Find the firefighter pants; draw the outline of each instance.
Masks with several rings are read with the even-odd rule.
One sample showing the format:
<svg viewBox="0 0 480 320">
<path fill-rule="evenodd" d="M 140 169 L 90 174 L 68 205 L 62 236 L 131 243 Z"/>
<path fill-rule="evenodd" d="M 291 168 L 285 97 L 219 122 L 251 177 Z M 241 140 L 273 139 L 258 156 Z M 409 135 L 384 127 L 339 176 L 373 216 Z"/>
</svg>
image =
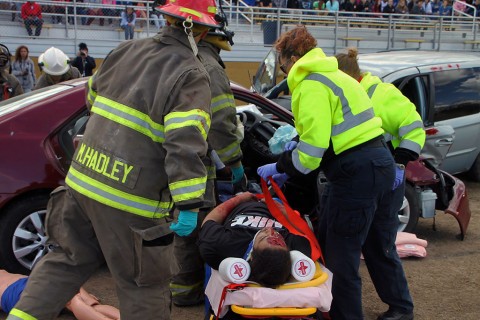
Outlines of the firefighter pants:
<svg viewBox="0 0 480 320">
<path fill-rule="evenodd" d="M 44 320 L 56 318 L 67 302 L 77 293 L 79 289 L 105 261 L 115 282 L 122 320 L 139 319 L 170 319 L 171 305 L 171 296 L 168 286 L 171 275 L 171 263 L 173 255 L 173 234 L 169 229 L 169 224 L 166 219 L 152 219 L 124 212 L 104 205 L 65 187 L 60 187 L 53 192 L 47 208 L 46 227 L 51 242 L 58 244 L 57 248 L 42 258 L 34 268 L 21 298 L 7 319 L 34 319 Z"/>
<path fill-rule="evenodd" d="M 359 274 L 360 256 L 363 252 L 366 265 L 377 292 L 383 302 L 392 309 L 403 312 L 412 312 L 413 305 L 403 268 L 395 247 L 395 242 L 398 225 L 398 195 L 403 192 L 392 192 L 394 174 L 394 163 L 391 153 L 383 146 L 367 146 L 337 157 L 325 166 L 325 175 L 329 181 L 328 186 L 321 197 L 322 201 L 319 230 L 319 238 L 325 258 L 326 266 L 334 273 L 332 287 L 333 300 L 330 312 L 331 318 L 335 320 L 343 319 L 350 320 L 363 319 L 361 295 L 361 279 Z"/>
<path fill-rule="evenodd" d="M 188 236 L 182 237 L 175 234 L 174 243 L 174 256 L 179 269 L 177 273 L 174 275 L 170 284 L 170 289 L 172 293 L 172 299 L 174 304 L 178 306 L 183 306 L 196 305 L 204 302 L 204 286 L 205 272 L 203 259 L 201 257 L 197 243 L 199 230 L 207 212 L 203 210 L 198 213 L 198 219 L 197 228 Z"/>
</svg>

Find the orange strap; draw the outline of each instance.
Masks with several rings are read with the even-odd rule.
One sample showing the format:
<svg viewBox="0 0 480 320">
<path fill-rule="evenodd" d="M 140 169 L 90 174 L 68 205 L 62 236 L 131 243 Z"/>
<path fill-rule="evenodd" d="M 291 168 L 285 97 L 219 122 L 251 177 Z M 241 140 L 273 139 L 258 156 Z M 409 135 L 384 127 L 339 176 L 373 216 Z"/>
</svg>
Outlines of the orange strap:
<svg viewBox="0 0 480 320">
<path fill-rule="evenodd" d="M 233 291 L 240 290 L 247 286 L 246 284 L 239 284 L 231 283 L 226 286 L 223 289 L 221 297 L 217 311 L 215 318 L 217 320 L 219 319 L 219 316 L 225 301 L 227 292 L 231 292 Z"/>
<path fill-rule="evenodd" d="M 311 257 L 314 261 L 321 259 L 322 264 L 325 264 L 320 246 L 313 232 L 298 211 L 292 209 L 289 205 L 284 195 L 278 186 L 271 177 L 269 177 L 270 183 L 279 199 L 281 200 L 286 211 L 286 215 L 277 207 L 269 191 L 265 180 L 261 179 L 261 183 L 263 194 L 261 195 L 257 195 L 257 198 L 264 198 L 269 210 L 274 218 L 289 230 L 290 233 L 304 237 L 309 241 L 311 248 Z"/>
</svg>

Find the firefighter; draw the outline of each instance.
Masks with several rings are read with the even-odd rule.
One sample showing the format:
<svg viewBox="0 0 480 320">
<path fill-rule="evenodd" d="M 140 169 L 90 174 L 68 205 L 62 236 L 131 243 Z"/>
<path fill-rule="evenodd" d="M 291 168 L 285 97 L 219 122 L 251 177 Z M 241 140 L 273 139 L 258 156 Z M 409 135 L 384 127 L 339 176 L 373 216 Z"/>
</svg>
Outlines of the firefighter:
<svg viewBox="0 0 480 320">
<path fill-rule="evenodd" d="M 214 0 L 170 0 L 157 9 L 171 19 L 172 23 L 153 37 L 123 42 L 109 54 L 100 68 L 88 83 L 87 105 L 91 113 L 83 138 L 74 155 L 66 180 L 66 186 L 53 190 L 47 209 L 47 233 L 55 247 L 34 268 L 20 300 L 6 319 L 54 319 L 66 303 L 105 261 L 115 281 L 122 319 L 170 319 L 171 305 L 170 282 L 173 257 L 173 232 L 183 236 L 188 235 L 196 228 L 198 209 L 214 205 L 207 186 L 207 167 L 211 166 L 207 153 L 207 136 L 210 125 L 210 95 L 208 74 L 197 56 L 197 43 L 216 24 L 215 17 L 216 6 Z M 172 224 L 169 215 L 174 206 L 179 210 L 178 221 Z"/>
<path fill-rule="evenodd" d="M 381 118 L 375 116 L 372 104 L 367 94 L 356 80 L 339 70 L 336 58 L 326 56 L 322 49 L 316 47 L 317 43 L 314 37 L 302 26 L 282 34 L 275 45 L 279 55 L 280 68 L 288 75 L 287 82 L 292 95 L 292 109 L 299 138 L 298 144 L 281 154 L 278 162 L 260 167 L 257 172 L 264 178 L 277 175 L 296 176 L 309 173 L 320 167 L 329 181 L 329 192 L 324 213 L 320 218 L 318 234 L 325 237 L 320 238 L 326 264 L 333 274 L 332 290 L 333 300 L 329 316 L 333 319 L 363 319 L 359 266 L 361 253 L 368 257 L 377 256 L 378 260 L 370 260 L 367 264 L 369 271 L 384 277 L 384 286 L 397 287 L 398 283 L 391 280 L 404 277 L 402 266 L 396 264 L 394 243 L 390 248 L 390 239 L 396 232 L 397 215 L 391 213 L 392 190 L 399 186 L 404 172 L 396 172 L 394 160 L 384 141 Z"/>
<path fill-rule="evenodd" d="M 220 56 L 220 50 L 231 51 L 233 33 L 224 27 L 211 30 L 198 46 L 200 55 L 211 80 L 210 90 L 212 98 L 211 102 L 212 120 L 211 129 L 208 135 L 209 146 L 214 150 L 221 163 L 230 168 L 232 173 L 232 184 L 236 185 L 241 182 L 244 172 L 241 161 L 242 155 L 239 136 L 237 135 L 236 110 L 234 97 L 230 87 L 230 83 L 225 70 L 225 66 Z M 175 236 L 174 243 L 174 254 L 180 268 L 179 272 L 172 278 L 170 285 L 173 303 L 178 306 L 187 306 L 202 303 L 204 299 L 204 292 L 203 288 L 205 272 L 203 262 L 197 245 L 198 227 L 191 236 L 185 237 Z M 203 210 L 199 215 L 199 227 L 209 210 Z M 209 178 L 215 178 L 215 170 Z"/>
<path fill-rule="evenodd" d="M 39 56 L 38 60 L 38 64 L 42 74 L 39 78 L 33 90 L 42 88 L 65 81 L 82 77 L 79 71 L 76 67 L 70 65 L 70 59 L 63 51 L 52 46 Z"/>
<path fill-rule="evenodd" d="M 22 87 L 19 82 L 15 76 L 11 74 L 11 56 L 10 52 L 8 48 L 2 44 L 0 44 L 0 101 L 6 100 L 10 98 L 24 93 Z"/>
</svg>

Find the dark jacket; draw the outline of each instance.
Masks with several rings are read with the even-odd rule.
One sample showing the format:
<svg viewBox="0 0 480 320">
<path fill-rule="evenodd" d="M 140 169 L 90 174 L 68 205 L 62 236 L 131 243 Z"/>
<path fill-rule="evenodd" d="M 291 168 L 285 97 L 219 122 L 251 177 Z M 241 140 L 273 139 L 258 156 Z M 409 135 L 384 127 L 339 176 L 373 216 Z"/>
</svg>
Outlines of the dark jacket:
<svg viewBox="0 0 480 320">
<path fill-rule="evenodd" d="M 96 67 L 95 59 L 92 57 L 88 55 L 84 60 L 81 56 L 77 56 L 72 62 L 72 65 L 78 69 L 79 70 L 82 77 L 89 76 L 93 75 L 93 71 Z"/>
</svg>

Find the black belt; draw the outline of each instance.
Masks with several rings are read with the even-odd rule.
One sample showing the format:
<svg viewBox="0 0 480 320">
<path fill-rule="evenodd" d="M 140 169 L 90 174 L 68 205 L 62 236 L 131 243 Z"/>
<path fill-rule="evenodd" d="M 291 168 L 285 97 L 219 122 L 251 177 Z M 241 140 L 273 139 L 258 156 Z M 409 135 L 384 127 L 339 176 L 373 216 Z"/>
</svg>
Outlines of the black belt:
<svg viewBox="0 0 480 320">
<path fill-rule="evenodd" d="M 337 155 L 338 156 L 343 156 L 366 147 L 372 148 L 377 147 L 386 147 L 386 143 L 384 139 L 383 135 L 377 137 L 360 144 L 348 149 Z"/>
</svg>

